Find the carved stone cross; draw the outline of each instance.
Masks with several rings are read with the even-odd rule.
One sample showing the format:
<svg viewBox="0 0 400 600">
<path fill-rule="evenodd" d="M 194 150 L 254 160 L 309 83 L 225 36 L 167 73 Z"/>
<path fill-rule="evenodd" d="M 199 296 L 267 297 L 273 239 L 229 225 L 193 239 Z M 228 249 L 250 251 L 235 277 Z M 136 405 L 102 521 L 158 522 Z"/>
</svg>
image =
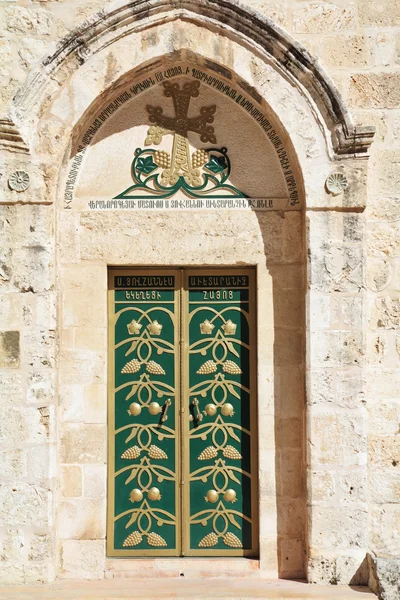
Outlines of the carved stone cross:
<svg viewBox="0 0 400 600">
<path fill-rule="evenodd" d="M 200 166 L 198 157 L 190 157 L 190 150 L 187 136 L 189 131 L 199 133 L 201 142 L 215 144 L 216 140 L 214 128 L 209 124 L 213 123 L 216 105 L 200 108 L 200 115 L 193 117 L 188 117 L 190 99 L 199 95 L 200 81 L 184 82 L 181 90 L 178 83 L 163 82 L 164 96 L 173 100 L 175 116 L 171 117 L 164 115 L 161 107 L 146 106 L 150 122 L 156 126 L 150 127 L 145 145 L 160 144 L 164 134 L 174 133 L 172 153 L 172 161 L 169 157 L 169 153 L 160 154 L 160 166 L 166 167 L 161 176 L 161 184 L 169 186 L 174 185 L 182 175 L 190 186 L 197 186 L 202 184 L 199 170 L 195 167 Z"/>
</svg>

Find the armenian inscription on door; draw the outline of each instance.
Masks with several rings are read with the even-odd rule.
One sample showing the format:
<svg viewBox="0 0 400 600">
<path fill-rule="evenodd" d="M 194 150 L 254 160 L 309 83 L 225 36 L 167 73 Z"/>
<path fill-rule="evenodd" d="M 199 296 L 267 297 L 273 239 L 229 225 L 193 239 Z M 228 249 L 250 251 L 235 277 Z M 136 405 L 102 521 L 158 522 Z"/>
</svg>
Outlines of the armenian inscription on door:
<svg viewBox="0 0 400 600">
<path fill-rule="evenodd" d="M 252 555 L 257 554 L 256 449 L 256 387 L 254 270 L 237 270 L 227 269 L 222 270 L 110 270 L 109 323 L 110 355 L 109 388 L 109 450 L 108 551 L 109 556 Z"/>
</svg>

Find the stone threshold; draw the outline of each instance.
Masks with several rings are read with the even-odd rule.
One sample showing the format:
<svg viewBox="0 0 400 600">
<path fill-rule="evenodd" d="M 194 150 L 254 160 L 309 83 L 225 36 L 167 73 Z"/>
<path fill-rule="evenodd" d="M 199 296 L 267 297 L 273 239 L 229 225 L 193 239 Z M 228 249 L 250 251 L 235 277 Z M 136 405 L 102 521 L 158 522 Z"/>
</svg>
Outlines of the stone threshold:
<svg viewBox="0 0 400 600">
<path fill-rule="evenodd" d="M 105 579 L 131 578 L 186 577 L 194 578 L 213 577 L 223 578 L 236 577 L 268 577 L 269 574 L 260 570 L 260 561 L 256 559 L 237 557 L 187 557 L 181 558 L 170 557 L 154 558 L 116 559 L 106 559 Z"/>
<path fill-rule="evenodd" d="M 375 600 L 376 596 L 367 587 L 328 586 L 310 585 L 305 582 L 297 581 L 262 579 L 245 579 L 231 577 L 227 579 L 207 577 L 200 579 L 177 578 L 161 579 L 129 579 L 92 581 L 61 580 L 49 585 L 34 586 L 0 587 L 0 600 L 79 600 L 170 599 L 179 600 L 190 599 L 226 599 L 237 600 L 252 599 L 299 600 Z"/>
</svg>

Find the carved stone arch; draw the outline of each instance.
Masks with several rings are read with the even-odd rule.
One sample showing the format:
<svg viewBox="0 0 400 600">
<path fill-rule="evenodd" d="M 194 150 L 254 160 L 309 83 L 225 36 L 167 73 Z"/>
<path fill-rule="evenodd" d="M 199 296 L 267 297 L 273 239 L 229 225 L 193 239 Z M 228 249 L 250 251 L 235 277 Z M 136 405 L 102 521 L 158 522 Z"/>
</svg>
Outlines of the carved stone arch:
<svg viewBox="0 0 400 600">
<path fill-rule="evenodd" d="M 331 138 L 330 142 L 336 155 L 356 156 L 367 152 L 374 135 L 374 127 L 355 126 L 339 92 L 330 78 L 308 51 L 281 28 L 268 18 L 234 0 L 141 0 L 134 2 L 113 2 L 100 12 L 95 14 L 59 42 L 53 52 L 44 58 L 38 68 L 30 73 L 24 85 L 15 96 L 11 110 L 11 118 L 19 125 L 23 135 L 30 141 L 33 135 L 34 114 L 39 115 L 43 105 L 66 76 L 77 69 L 93 55 L 110 46 L 121 38 L 141 30 L 179 19 L 212 28 L 248 46 L 255 53 L 272 62 L 279 71 L 306 94 L 319 113 Z"/>
</svg>

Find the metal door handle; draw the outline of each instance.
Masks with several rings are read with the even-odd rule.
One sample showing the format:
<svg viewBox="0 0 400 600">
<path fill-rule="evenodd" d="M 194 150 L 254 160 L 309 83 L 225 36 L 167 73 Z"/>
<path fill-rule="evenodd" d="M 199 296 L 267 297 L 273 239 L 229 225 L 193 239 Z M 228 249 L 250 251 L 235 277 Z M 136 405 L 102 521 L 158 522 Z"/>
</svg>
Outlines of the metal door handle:
<svg viewBox="0 0 400 600">
<path fill-rule="evenodd" d="M 197 398 L 196 397 L 193 401 L 193 405 L 196 412 L 197 413 L 196 416 L 197 421 L 199 422 L 203 420 L 203 416 L 199 408 L 199 402 Z"/>
<path fill-rule="evenodd" d="M 163 413 L 161 417 L 161 421 L 164 422 L 168 419 L 167 413 L 168 409 L 171 404 L 171 400 L 169 399 L 167 399 L 165 405 L 164 404 L 164 409 Z"/>
</svg>

